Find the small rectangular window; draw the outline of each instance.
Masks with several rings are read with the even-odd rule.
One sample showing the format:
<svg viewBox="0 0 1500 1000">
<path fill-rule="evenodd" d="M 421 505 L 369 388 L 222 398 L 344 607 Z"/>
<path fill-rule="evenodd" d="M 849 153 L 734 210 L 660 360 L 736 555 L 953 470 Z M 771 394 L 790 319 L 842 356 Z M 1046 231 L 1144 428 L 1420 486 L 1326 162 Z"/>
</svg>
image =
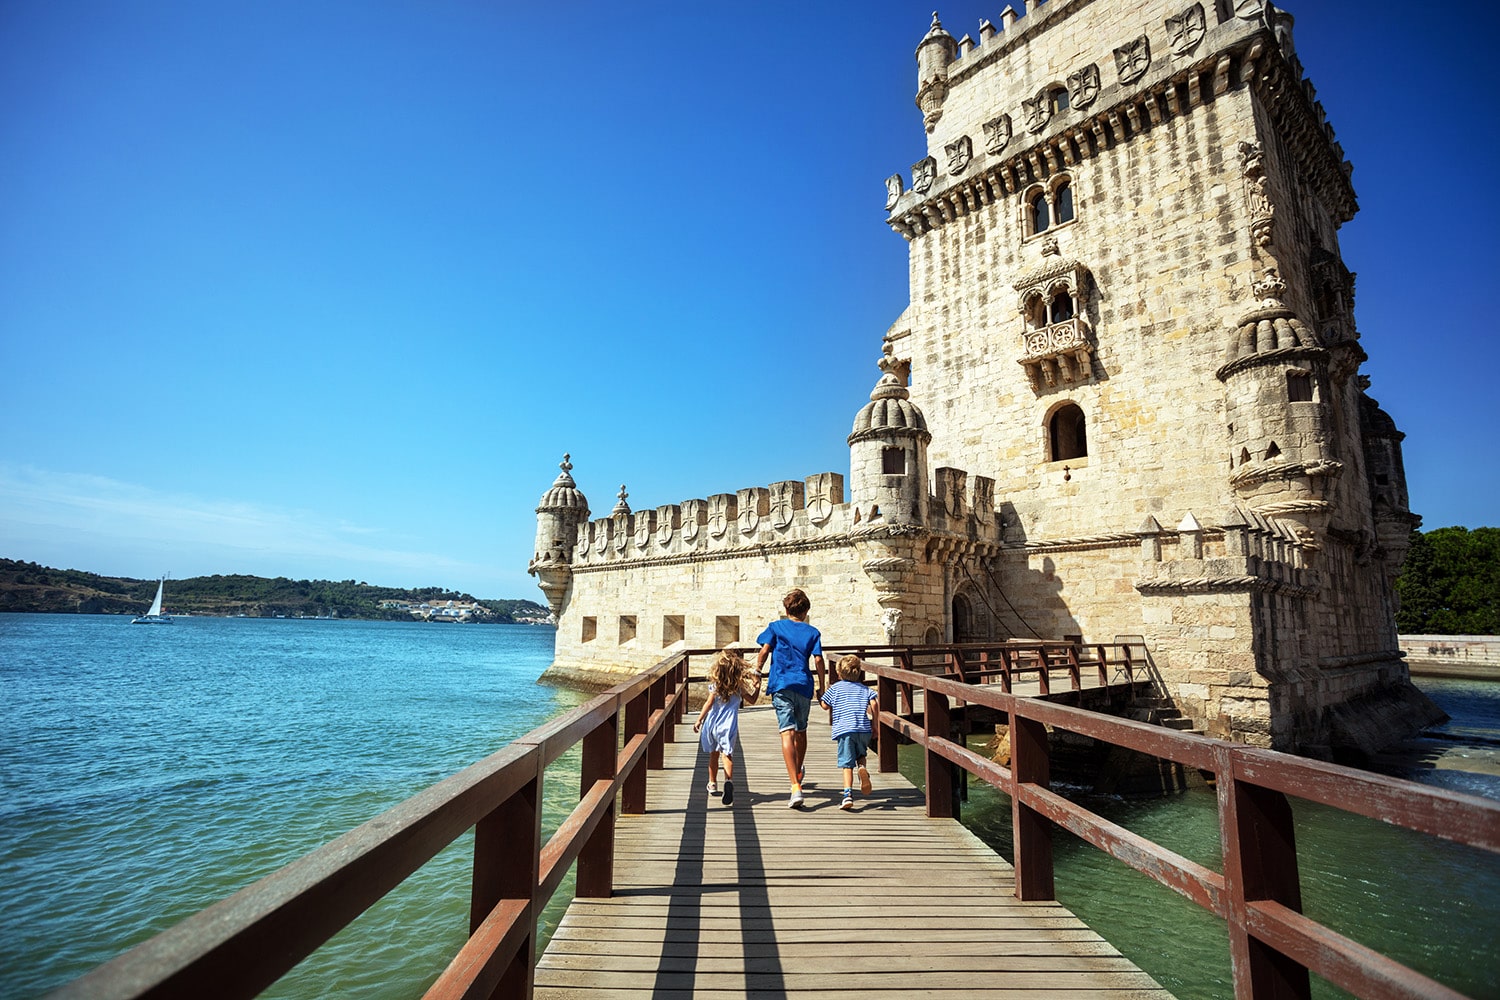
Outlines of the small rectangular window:
<svg viewBox="0 0 1500 1000">
<path fill-rule="evenodd" d="M 897 447 L 887 447 L 882 450 L 883 468 L 883 473 L 887 475 L 906 475 L 906 458 L 904 449 Z"/>
<path fill-rule="evenodd" d="M 581 638 L 582 642 L 589 642 L 594 640 L 597 635 L 597 617 L 590 616 L 582 618 L 582 629 Z"/>
<path fill-rule="evenodd" d="M 1389 486 L 1389 476 L 1386 474 L 1376 474 L 1374 478 L 1377 486 Z"/>
<path fill-rule="evenodd" d="M 1287 372 L 1288 401 L 1293 402 L 1309 402 L 1313 400 L 1312 383 L 1310 374 L 1305 372 Z"/>
<path fill-rule="evenodd" d="M 635 639 L 637 634 L 637 617 L 632 615 L 621 615 L 619 618 L 619 642 L 623 644 Z"/>
<path fill-rule="evenodd" d="M 738 616 L 717 616 L 715 620 L 715 646 L 722 648 L 740 640 L 740 620 Z"/>
<path fill-rule="evenodd" d="M 685 616 L 679 615 L 667 615 L 663 617 L 662 642 L 663 648 L 685 639 Z"/>
</svg>

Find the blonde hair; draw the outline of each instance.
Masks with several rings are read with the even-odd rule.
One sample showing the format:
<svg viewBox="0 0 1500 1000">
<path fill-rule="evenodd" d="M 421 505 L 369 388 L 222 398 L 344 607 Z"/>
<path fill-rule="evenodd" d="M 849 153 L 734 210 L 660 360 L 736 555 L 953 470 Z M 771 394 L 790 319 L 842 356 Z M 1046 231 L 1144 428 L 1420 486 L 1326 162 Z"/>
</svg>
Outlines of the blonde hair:
<svg viewBox="0 0 1500 1000">
<path fill-rule="evenodd" d="M 863 680 L 864 674 L 859 656 L 853 654 L 846 654 L 838 660 L 836 667 L 839 676 L 842 680 L 851 681 L 858 681 Z"/>
<path fill-rule="evenodd" d="M 738 651 L 726 648 L 716 653 L 708 671 L 708 680 L 715 690 L 726 698 L 740 691 L 746 673 L 750 665 Z"/>
</svg>

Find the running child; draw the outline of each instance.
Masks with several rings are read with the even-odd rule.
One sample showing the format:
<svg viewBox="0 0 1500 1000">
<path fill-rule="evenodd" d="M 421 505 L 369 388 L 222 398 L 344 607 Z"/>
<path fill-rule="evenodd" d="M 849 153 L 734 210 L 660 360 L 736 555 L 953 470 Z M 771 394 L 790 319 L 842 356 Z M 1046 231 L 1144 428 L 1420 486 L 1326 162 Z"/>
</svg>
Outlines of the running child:
<svg viewBox="0 0 1500 1000">
<path fill-rule="evenodd" d="M 747 661 L 736 651 L 725 649 L 716 654 L 708 672 L 709 687 L 707 698 L 692 729 L 700 736 L 700 746 L 709 756 L 709 772 L 708 793 L 714 797 L 721 794 L 717 781 L 720 757 L 723 761 L 725 778 L 721 801 L 728 807 L 734 798 L 733 759 L 738 733 L 738 711 L 741 703 L 754 704 L 759 697 L 761 678 L 759 673 L 751 670 Z"/>
<path fill-rule="evenodd" d="M 862 794 L 869 795 L 873 788 L 866 764 L 867 752 L 872 736 L 872 722 L 876 709 L 876 692 L 863 684 L 863 673 L 858 656 L 851 654 L 839 658 L 836 668 L 840 680 L 829 687 L 819 701 L 830 714 L 832 738 L 837 745 L 838 765 L 842 770 L 843 794 L 841 810 L 853 809 L 853 775 L 857 766 Z"/>
<path fill-rule="evenodd" d="M 787 617 L 770 622 L 756 640 L 761 645 L 755 668 L 759 671 L 770 658 L 771 666 L 766 689 L 776 710 L 784 760 L 791 785 L 788 807 L 799 809 L 803 806 L 802 784 L 807 741 L 807 728 L 814 688 L 810 660 L 821 672 L 823 664 L 820 632 L 806 621 L 811 602 L 801 589 L 792 589 L 782 600 Z"/>
</svg>

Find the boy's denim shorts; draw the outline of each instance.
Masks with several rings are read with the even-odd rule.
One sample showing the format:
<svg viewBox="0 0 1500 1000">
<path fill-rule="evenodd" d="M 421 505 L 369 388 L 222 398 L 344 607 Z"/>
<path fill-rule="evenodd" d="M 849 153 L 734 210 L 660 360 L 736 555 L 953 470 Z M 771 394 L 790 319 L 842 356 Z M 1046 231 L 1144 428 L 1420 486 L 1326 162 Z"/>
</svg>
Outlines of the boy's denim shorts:
<svg viewBox="0 0 1500 1000">
<path fill-rule="evenodd" d="M 855 732 L 845 734 L 836 738 L 838 759 L 838 767 L 843 768 L 856 768 L 866 757 L 872 734 L 867 732 Z"/>
<path fill-rule="evenodd" d="M 790 730 L 802 732 L 807 730 L 811 703 L 811 698 L 795 691 L 783 689 L 772 694 L 772 703 L 776 712 L 779 730 L 783 732 Z"/>
</svg>

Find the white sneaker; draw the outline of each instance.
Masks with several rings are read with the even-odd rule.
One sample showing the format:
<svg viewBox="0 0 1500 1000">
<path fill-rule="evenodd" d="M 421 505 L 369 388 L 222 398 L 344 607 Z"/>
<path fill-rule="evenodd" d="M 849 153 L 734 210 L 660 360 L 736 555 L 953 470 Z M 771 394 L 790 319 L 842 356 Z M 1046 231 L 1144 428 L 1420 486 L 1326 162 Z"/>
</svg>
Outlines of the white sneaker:
<svg viewBox="0 0 1500 1000">
<path fill-rule="evenodd" d="M 707 785 L 708 794 L 712 796 L 719 796 L 721 793 L 717 782 L 710 781 Z"/>
<path fill-rule="evenodd" d="M 802 808 L 804 800 L 803 795 L 800 789 L 793 789 L 788 802 L 788 807 L 794 809 L 798 809 Z"/>
</svg>

